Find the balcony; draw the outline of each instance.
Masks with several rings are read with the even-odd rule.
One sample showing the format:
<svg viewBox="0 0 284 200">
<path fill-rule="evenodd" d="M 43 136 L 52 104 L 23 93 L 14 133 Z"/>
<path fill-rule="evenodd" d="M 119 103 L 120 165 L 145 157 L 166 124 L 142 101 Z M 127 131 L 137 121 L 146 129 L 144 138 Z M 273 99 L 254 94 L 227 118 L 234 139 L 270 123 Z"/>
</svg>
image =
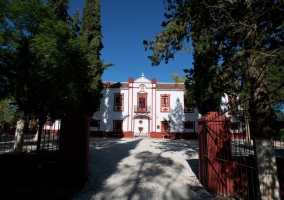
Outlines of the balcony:
<svg viewBox="0 0 284 200">
<path fill-rule="evenodd" d="M 149 104 L 147 107 L 141 108 L 136 105 L 134 105 L 134 112 L 137 113 L 150 113 L 151 109 L 151 107 Z"/>
</svg>

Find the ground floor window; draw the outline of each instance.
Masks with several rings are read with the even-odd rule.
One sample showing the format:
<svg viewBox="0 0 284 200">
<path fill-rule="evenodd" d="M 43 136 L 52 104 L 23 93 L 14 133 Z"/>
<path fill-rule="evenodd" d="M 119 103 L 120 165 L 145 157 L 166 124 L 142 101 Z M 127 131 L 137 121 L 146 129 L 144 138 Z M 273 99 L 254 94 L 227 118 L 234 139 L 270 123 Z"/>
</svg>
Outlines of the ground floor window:
<svg viewBox="0 0 284 200">
<path fill-rule="evenodd" d="M 114 132 L 122 132 L 123 131 L 123 127 L 122 124 L 123 126 L 123 121 L 121 120 L 114 120 Z"/>
<path fill-rule="evenodd" d="M 99 131 L 100 120 L 94 120 L 90 122 L 90 131 Z"/>
<path fill-rule="evenodd" d="M 187 129 L 194 129 L 194 122 L 188 121 L 184 121 L 184 128 Z"/>
<path fill-rule="evenodd" d="M 169 132 L 170 130 L 170 121 L 161 121 L 161 131 L 164 132 Z"/>
</svg>

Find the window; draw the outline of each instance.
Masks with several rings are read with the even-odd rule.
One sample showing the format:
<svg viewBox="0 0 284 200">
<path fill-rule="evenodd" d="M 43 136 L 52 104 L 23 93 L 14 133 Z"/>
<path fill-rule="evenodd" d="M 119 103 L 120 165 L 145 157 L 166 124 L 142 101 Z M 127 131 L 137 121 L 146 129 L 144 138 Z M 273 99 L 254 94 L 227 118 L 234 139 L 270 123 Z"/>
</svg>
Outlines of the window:
<svg viewBox="0 0 284 200">
<path fill-rule="evenodd" d="M 145 96 L 140 96 L 139 99 L 139 108 L 144 108 L 142 109 L 146 108 L 146 101 Z"/>
<path fill-rule="evenodd" d="M 184 129 L 194 129 L 194 122 L 186 121 L 184 123 Z"/>
<path fill-rule="evenodd" d="M 124 95 L 120 93 L 116 93 L 115 95 L 114 93 L 114 111 L 123 111 L 123 105 L 124 99 Z"/>
<path fill-rule="evenodd" d="M 169 112 L 170 110 L 170 95 L 168 94 L 162 94 L 161 97 L 161 112 Z"/>
<path fill-rule="evenodd" d="M 187 100 L 185 96 L 184 97 L 184 112 L 187 113 L 193 113 L 194 111 L 194 104 L 193 99 Z"/>
<path fill-rule="evenodd" d="M 90 122 L 90 131 L 99 131 L 100 120 L 94 120 Z"/>
<path fill-rule="evenodd" d="M 123 131 L 123 127 L 122 124 L 123 126 L 123 121 L 121 120 L 115 120 L 114 123 L 114 132 L 122 132 Z"/>
<path fill-rule="evenodd" d="M 170 132 L 170 121 L 161 121 L 161 131 L 164 132 Z"/>
<path fill-rule="evenodd" d="M 149 112 L 149 109 L 147 109 L 147 93 L 137 93 L 137 107 L 135 108 L 135 112 Z"/>
</svg>

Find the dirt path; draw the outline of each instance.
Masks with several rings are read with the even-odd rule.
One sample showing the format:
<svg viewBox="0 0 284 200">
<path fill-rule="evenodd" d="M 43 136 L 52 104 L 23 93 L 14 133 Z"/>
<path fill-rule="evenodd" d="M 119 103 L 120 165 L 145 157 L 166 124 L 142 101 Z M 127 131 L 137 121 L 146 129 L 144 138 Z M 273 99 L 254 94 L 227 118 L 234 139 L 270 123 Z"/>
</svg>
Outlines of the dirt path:
<svg viewBox="0 0 284 200">
<path fill-rule="evenodd" d="M 169 140 L 137 139 L 115 139 L 91 138 L 90 149 L 89 178 L 84 188 L 74 196 L 74 199 L 91 199 L 100 200 L 104 199 L 137 200 L 147 199 L 164 200 L 197 199 L 215 199 L 215 197 L 204 189 L 200 184 L 196 176 L 198 169 L 198 144 L 196 140 Z"/>
</svg>

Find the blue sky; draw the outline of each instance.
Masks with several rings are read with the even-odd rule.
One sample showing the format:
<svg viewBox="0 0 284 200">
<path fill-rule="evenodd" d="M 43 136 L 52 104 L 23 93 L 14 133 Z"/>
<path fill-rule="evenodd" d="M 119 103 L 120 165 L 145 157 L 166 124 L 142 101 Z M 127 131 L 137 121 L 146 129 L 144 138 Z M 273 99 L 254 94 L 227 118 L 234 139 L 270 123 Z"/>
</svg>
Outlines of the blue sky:
<svg viewBox="0 0 284 200">
<path fill-rule="evenodd" d="M 104 81 L 127 82 L 130 77 L 136 79 L 140 77 L 142 73 L 150 80 L 155 77 L 158 82 L 173 82 L 170 74 L 175 73 L 184 74 L 183 69 L 187 69 L 192 67 L 192 51 L 183 53 L 181 56 L 178 51 L 175 55 L 175 61 L 171 60 L 168 64 L 162 63 L 158 66 L 151 66 L 151 62 L 147 56 L 151 55 L 151 51 L 145 51 L 142 42 L 143 39 L 155 39 L 155 35 L 163 30 L 159 23 L 165 20 L 164 14 L 165 12 L 163 0 L 101 0 L 101 19 L 102 31 L 104 38 L 102 40 L 104 47 L 101 53 L 101 59 L 103 59 L 105 63 L 110 62 L 115 63 L 115 66 L 108 68 L 104 73 L 102 77 Z M 85 1 L 77 0 L 70 0 L 70 7 L 69 11 L 72 17 L 76 9 L 79 9 L 80 14 L 82 14 Z"/>
</svg>

